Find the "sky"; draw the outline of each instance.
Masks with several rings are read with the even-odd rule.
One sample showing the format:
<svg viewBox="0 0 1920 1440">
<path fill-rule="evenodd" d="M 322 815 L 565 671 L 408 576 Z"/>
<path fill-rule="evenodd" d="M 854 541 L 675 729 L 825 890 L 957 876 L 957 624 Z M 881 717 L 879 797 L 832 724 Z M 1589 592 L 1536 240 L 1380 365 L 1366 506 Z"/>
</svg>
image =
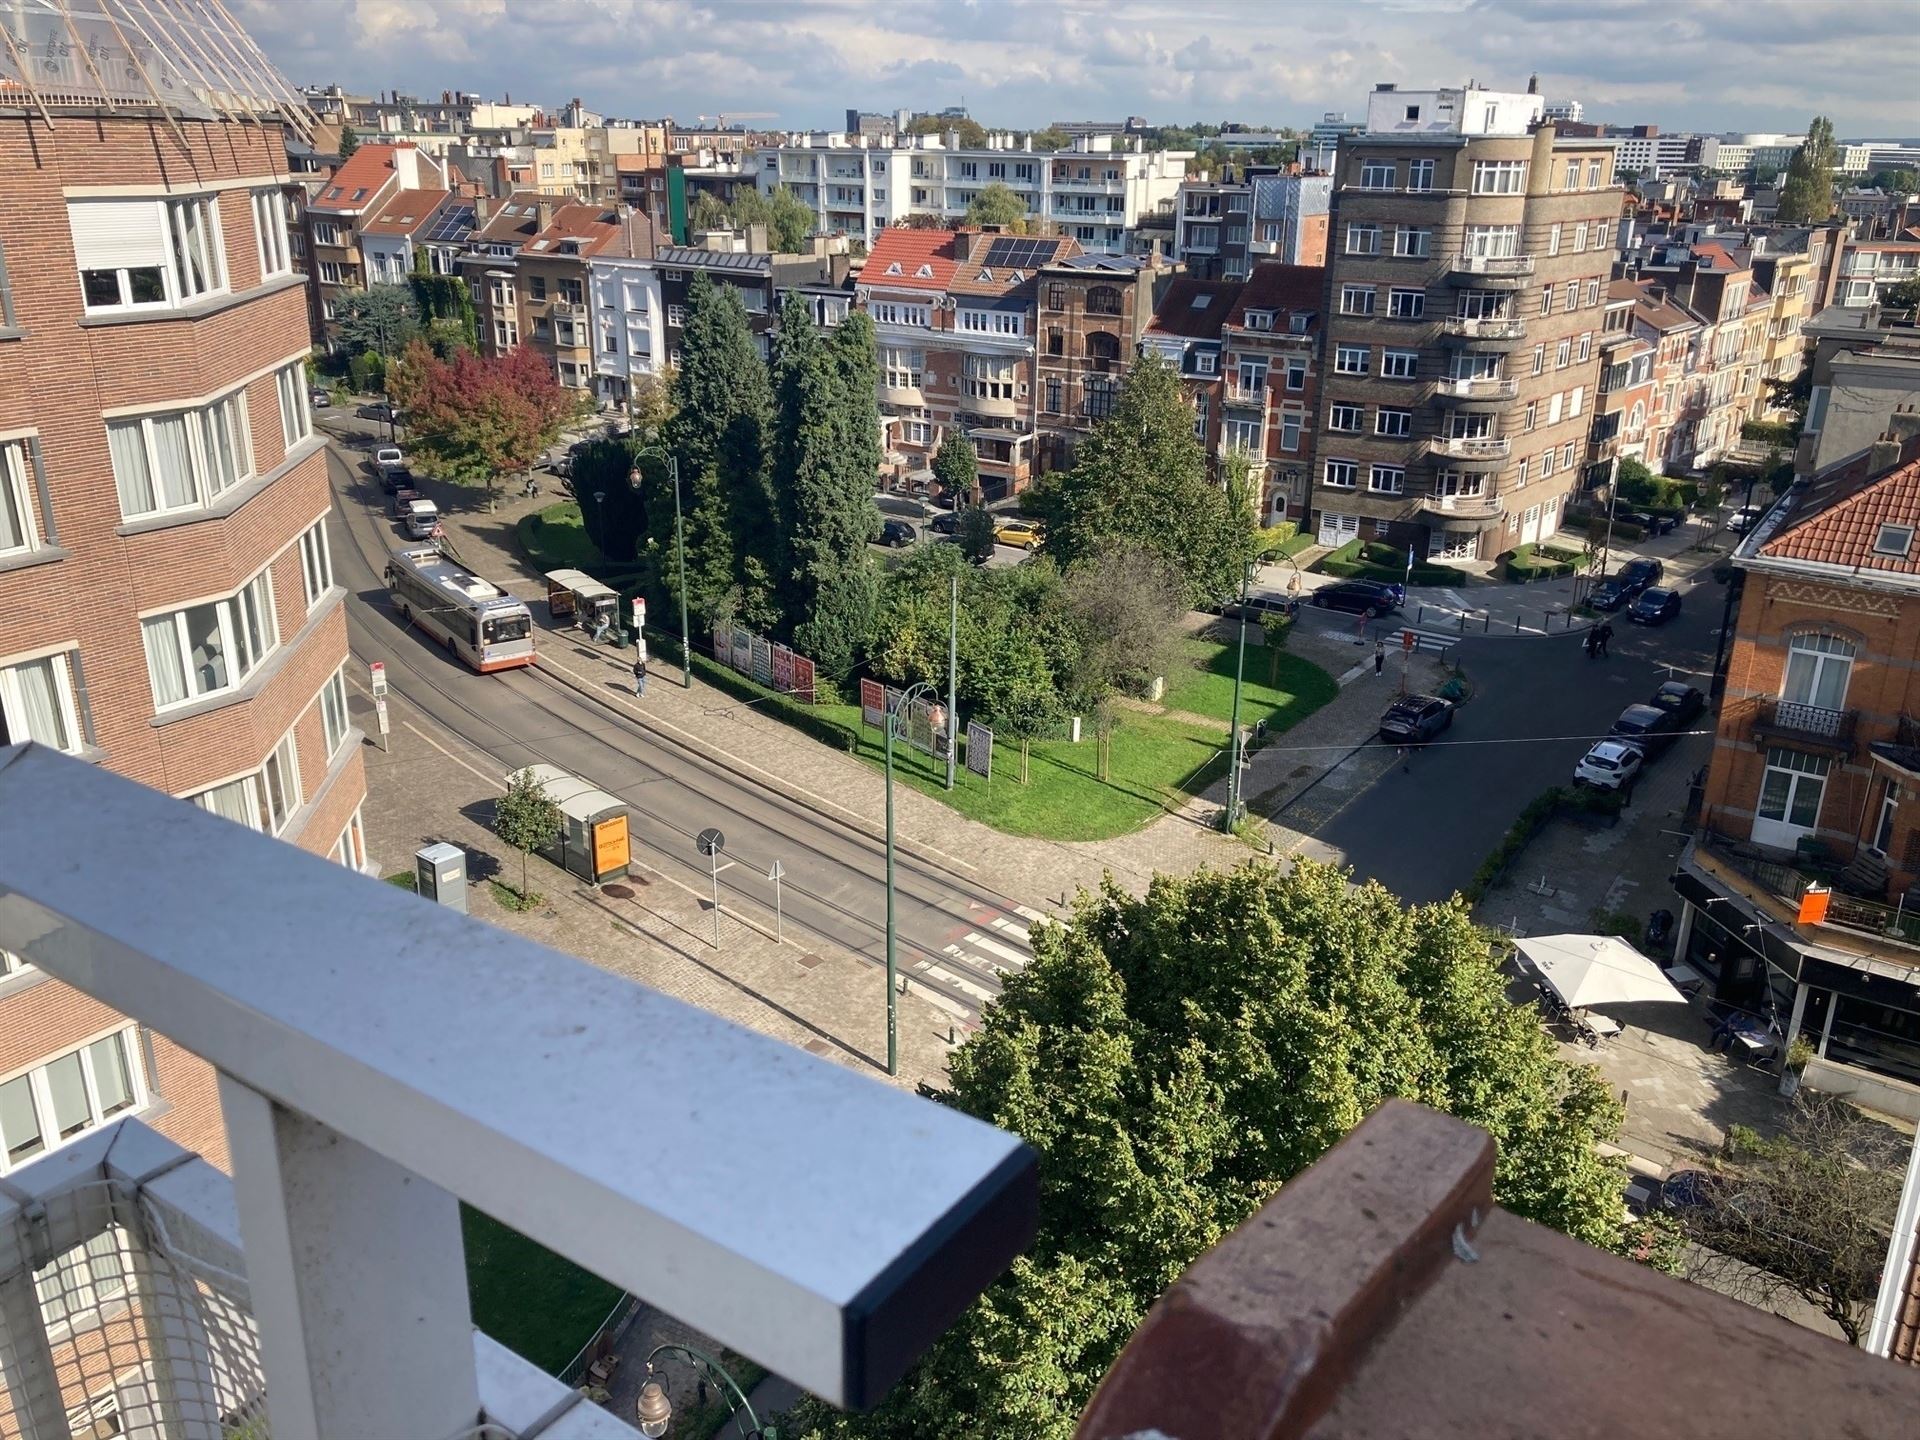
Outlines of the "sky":
<svg viewBox="0 0 1920 1440">
<path fill-rule="evenodd" d="M 607 115 L 680 120 L 725 113 L 769 129 L 840 128 L 846 108 L 935 110 L 959 103 L 989 127 L 1038 128 L 1056 120 L 1143 117 L 1156 124 L 1229 120 L 1305 127 L 1332 109 L 1364 114 L 1366 92 L 1380 81 L 1418 89 L 1465 83 L 1519 91 L 1535 73 L 1547 98 L 1584 101 L 1587 119 L 1706 131 L 1803 131 L 1812 113 L 1828 113 L 1842 139 L 1920 134 L 1914 97 L 1912 0 L 1147 0 L 240 0 L 229 3 L 253 36 L 294 84 L 335 82 L 358 94 L 396 89 L 430 98 L 449 88 L 558 105 L 576 96 Z"/>
</svg>

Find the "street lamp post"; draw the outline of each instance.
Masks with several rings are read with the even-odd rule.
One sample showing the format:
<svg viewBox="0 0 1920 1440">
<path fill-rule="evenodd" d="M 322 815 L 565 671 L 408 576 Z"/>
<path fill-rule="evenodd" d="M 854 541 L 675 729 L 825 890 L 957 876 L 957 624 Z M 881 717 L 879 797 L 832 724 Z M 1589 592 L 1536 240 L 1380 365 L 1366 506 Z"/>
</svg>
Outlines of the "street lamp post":
<svg viewBox="0 0 1920 1440">
<path fill-rule="evenodd" d="M 675 541 L 678 582 L 678 592 L 683 651 L 683 688 L 691 688 L 691 653 L 685 566 L 684 537 L 680 475 L 677 455 L 667 450 L 661 442 L 656 441 L 643 448 L 641 455 L 657 451 L 665 452 L 673 491 L 675 510 Z M 636 458 L 630 477 L 631 483 L 638 489 L 642 477 Z"/>
<path fill-rule="evenodd" d="M 895 825 L 893 795 L 893 761 L 895 728 L 909 712 L 912 701 L 922 693 L 937 694 L 930 682 L 918 682 L 902 694 L 896 707 L 890 708 L 883 703 L 885 792 L 885 954 L 887 990 L 887 1074 L 897 1076 L 897 939 L 895 885 Z"/>
<path fill-rule="evenodd" d="M 1230 833 L 1235 829 L 1240 805 L 1242 746 L 1240 715 L 1243 682 L 1249 578 L 1252 568 L 1250 564 L 1243 564 L 1238 623 L 1238 645 L 1231 715 L 1231 760 L 1227 808 L 1224 817 L 1223 828 Z"/>
<path fill-rule="evenodd" d="M 717 1359 L 692 1347 L 672 1343 L 656 1346 L 648 1355 L 645 1364 L 648 1377 L 641 1390 L 636 1407 L 641 1434 L 650 1437 L 667 1436 L 673 1413 L 664 1385 L 653 1377 L 656 1359 L 668 1352 L 683 1356 L 699 1370 L 704 1378 L 732 1393 L 729 1403 L 737 1427 L 743 1414 L 748 1428 L 739 1432 L 748 1440 L 778 1440 L 776 1428 L 762 1426 L 741 1386 Z"/>
</svg>

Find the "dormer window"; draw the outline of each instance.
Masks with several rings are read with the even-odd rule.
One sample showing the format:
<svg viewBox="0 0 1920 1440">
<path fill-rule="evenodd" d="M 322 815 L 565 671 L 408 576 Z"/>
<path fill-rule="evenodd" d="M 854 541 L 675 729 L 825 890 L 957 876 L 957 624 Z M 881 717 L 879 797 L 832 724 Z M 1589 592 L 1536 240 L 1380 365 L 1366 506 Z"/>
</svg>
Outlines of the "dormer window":
<svg viewBox="0 0 1920 1440">
<path fill-rule="evenodd" d="M 1879 528 L 1873 549 L 1875 554 L 1905 557 L 1911 548 L 1915 530 L 1914 526 L 1889 523 L 1883 523 Z"/>
<path fill-rule="evenodd" d="M 903 268 L 899 261 L 894 261 L 889 264 L 884 273 L 890 276 L 899 276 L 904 274 Z"/>
<path fill-rule="evenodd" d="M 1289 316 L 1289 331 L 1293 334 L 1304 334 L 1308 333 L 1311 316 L 1303 313 L 1294 313 Z"/>
<path fill-rule="evenodd" d="M 1275 313 L 1268 310 L 1248 310 L 1244 317 L 1245 328 L 1250 330 L 1271 331 L 1274 327 Z"/>
<path fill-rule="evenodd" d="M 933 277 L 933 271 L 930 263 L 922 263 L 915 272 L 915 278 L 929 279 Z"/>
<path fill-rule="evenodd" d="M 985 283 L 994 283 L 994 276 L 992 270 L 984 266 L 979 273 L 979 280 Z"/>
</svg>

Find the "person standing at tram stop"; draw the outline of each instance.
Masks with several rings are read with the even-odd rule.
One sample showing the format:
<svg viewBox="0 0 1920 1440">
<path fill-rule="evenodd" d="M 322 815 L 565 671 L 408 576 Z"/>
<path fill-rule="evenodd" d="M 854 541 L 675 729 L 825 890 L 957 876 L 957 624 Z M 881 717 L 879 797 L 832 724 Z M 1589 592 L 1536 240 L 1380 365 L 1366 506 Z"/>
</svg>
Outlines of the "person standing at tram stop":
<svg viewBox="0 0 1920 1440">
<path fill-rule="evenodd" d="M 643 698 L 647 687 L 648 671 L 647 661 L 643 659 L 636 659 L 632 667 L 637 697 Z"/>
</svg>

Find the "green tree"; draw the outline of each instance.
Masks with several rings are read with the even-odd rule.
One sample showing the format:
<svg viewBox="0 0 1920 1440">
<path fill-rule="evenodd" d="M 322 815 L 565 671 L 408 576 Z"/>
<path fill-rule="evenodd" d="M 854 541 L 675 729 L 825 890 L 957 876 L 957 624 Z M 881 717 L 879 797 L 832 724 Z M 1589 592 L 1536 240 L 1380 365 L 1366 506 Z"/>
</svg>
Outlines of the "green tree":
<svg viewBox="0 0 1920 1440">
<path fill-rule="evenodd" d="M 359 136 L 351 124 L 343 126 L 340 137 L 338 151 L 340 158 L 343 162 L 351 157 L 357 150 L 360 144 Z"/>
<path fill-rule="evenodd" d="M 1075 467 L 1047 475 L 1031 490 L 1027 504 L 1047 521 L 1046 548 L 1067 570 L 1107 541 L 1130 541 L 1158 554 L 1180 579 L 1189 604 L 1217 603 L 1236 591 L 1256 538 L 1251 514 L 1232 504 L 1222 487 L 1208 479 L 1204 454 L 1194 434 L 1193 413 L 1182 394 L 1178 375 L 1166 361 L 1150 354 L 1135 361 L 1109 412 L 1079 449 Z"/>
<path fill-rule="evenodd" d="M 1816 116 L 1810 124 L 1806 139 L 1793 156 L 1780 188 L 1776 217 L 1782 224 L 1807 224 L 1824 222 L 1833 214 L 1833 168 L 1836 155 L 1836 145 L 1832 124 L 1826 116 Z"/>
<path fill-rule="evenodd" d="M 977 455 L 973 447 L 962 435 L 950 433 L 943 439 L 934 459 L 932 472 L 943 493 L 956 504 L 975 501 L 978 482 Z"/>
<path fill-rule="evenodd" d="M 689 204 L 689 227 L 691 231 L 701 231 L 731 228 L 733 221 L 727 205 L 711 192 L 702 190 L 694 193 Z"/>
<path fill-rule="evenodd" d="M 1035 1245 L 951 1327 L 873 1413 L 847 1417 L 810 1402 L 799 1415 L 798 1436 L 914 1440 L 976 1434 L 1066 1440 L 1093 1388 L 1157 1297 L 1195 1259 L 1389 1097 L 1411 1098 L 1488 1129 L 1499 1146 L 1494 1196 L 1505 1208 L 1599 1246 L 1621 1243 L 1621 1168 L 1595 1148 L 1616 1136 L 1623 1107 L 1594 1070 L 1563 1061 L 1531 1009 L 1507 1002 L 1504 978 L 1462 901 L 1408 908 L 1376 883 L 1354 884 L 1350 873 L 1304 860 L 1285 871 L 1263 863 L 1154 879 L 1143 898 L 1108 884 L 1078 900 L 1070 923 L 1036 928 L 1033 959 L 952 1058 L 949 1105 L 1020 1134 L 1040 1153 L 1040 1224 Z"/>
<path fill-rule="evenodd" d="M 766 195 L 751 187 L 743 187 L 736 191 L 727 209 L 733 225 L 742 229 L 751 224 L 765 224 L 769 243 L 778 253 L 795 253 L 804 251 L 817 222 L 812 210 L 787 186 L 779 185 Z"/>
<path fill-rule="evenodd" d="M 1897 309 L 1912 309 L 1920 305 L 1920 277 L 1903 280 L 1889 288 L 1884 297 L 1885 304 Z"/>
<path fill-rule="evenodd" d="M 528 858 L 532 851 L 553 841 L 560 829 L 562 818 L 558 804 L 545 792 L 543 783 L 534 777 L 530 768 L 510 774 L 507 789 L 495 802 L 494 831 L 501 841 L 522 854 L 522 882 L 518 892 L 523 908 L 530 908 L 539 899 L 529 891 Z"/>
<path fill-rule="evenodd" d="M 1287 646 L 1295 622 L 1294 618 L 1280 611 L 1266 610 L 1260 614 L 1260 625 L 1265 648 L 1268 656 L 1269 685 L 1278 685 L 1279 660 Z"/>
<path fill-rule="evenodd" d="M 771 629 L 778 615 L 774 586 L 780 547 L 780 518 L 768 470 L 772 405 L 767 368 L 759 356 L 745 309 L 735 286 L 713 284 L 704 272 L 696 271 L 688 290 L 688 310 L 673 392 L 674 415 L 665 428 L 668 447 L 678 456 L 683 477 L 693 485 L 705 517 L 701 529 L 701 584 L 693 581 L 694 526 L 689 523 L 689 600 L 708 620 L 721 619 L 710 583 L 721 560 L 720 547 L 730 549 L 727 616 L 758 630 Z"/>
<path fill-rule="evenodd" d="M 389 359 L 397 356 L 422 333 L 420 314 L 413 292 L 406 284 L 379 284 L 364 290 L 344 292 L 335 302 L 336 332 L 340 341 L 352 355 L 371 351 Z"/>
<path fill-rule="evenodd" d="M 998 225 L 1014 233 L 1026 233 L 1029 212 L 1020 196 L 1002 181 L 991 181 L 977 193 L 967 207 L 964 223 L 974 226 Z"/>
<path fill-rule="evenodd" d="M 776 504 L 782 520 L 780 586 L 785 634 L 827 674 L 843 680 L 865 650 L 872 631 L 876 586 L 867 546 L 881 525 L 873 489 L 879 467 L 876 333 L 867 314 L 857 310 L 825 337 L 815 329 L 806 299 L 795 291 L 785 301 L 776 371 L 775 472 L 781 489 Z"/>
<path fill-rule="evenodd" d="M 1920 191 L 1920 174 L 1911 169 L 1897 168 L 1877 171 L 1868 183 L 1891 194 L 1909 195 Z"/>
<path fill-rule="evenodd" d="M 957 547 L 968 560 L 977 565 L 985 565 L 994 555 L 996 544 L 994 519 L 989 511 L 979 505 L 968 505 L 958 512 L 955 534 Z"/>
<path fill-rule="evenodd" d="M 1044 130 L 1031 133 L 1028 138 L 1034 151 L 1045 152 L 1071 149 L 1072 137 L 1065 132 L 1051 126 Z"/>
<path fill-rule="evenodd" d="M 640 456 L 641 442 L 637 439 L 594 438 L 573 447 L 570 453 L 569 485 L 579 503 L 584 528 L 597 549 L 609 562 L 624 563 L 634 559 L 650 529 L 646 486 L 635 486 L 632 475 Z"/>
<path fill-rule="evenodd" d="M 984 147 L 988 138 L 987 130 L 975 120 L 965 117 L 955 119 L 926 114 L 912 118 L 905 133 L 927 135 L 943 135 L 950 130 L 958 132 L 960 146 L 975 149 Z"/>
</svg>

